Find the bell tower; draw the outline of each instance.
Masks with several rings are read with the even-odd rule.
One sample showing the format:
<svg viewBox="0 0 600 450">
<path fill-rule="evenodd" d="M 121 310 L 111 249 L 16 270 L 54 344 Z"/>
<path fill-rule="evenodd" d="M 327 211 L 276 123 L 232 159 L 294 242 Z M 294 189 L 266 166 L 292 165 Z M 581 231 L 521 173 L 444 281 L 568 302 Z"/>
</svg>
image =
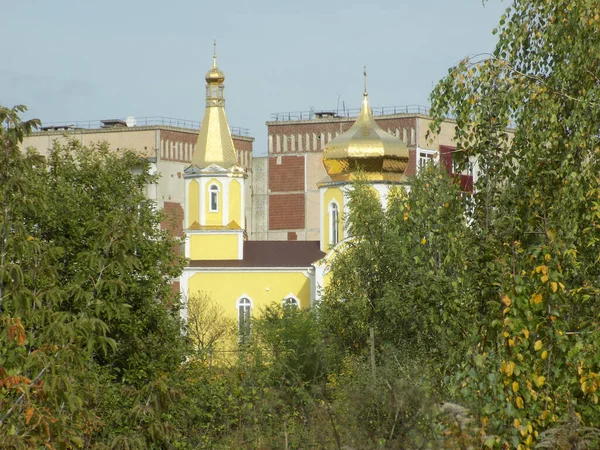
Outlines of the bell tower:
<svg viewBox="0 0 600 450">
<path fill-rule="evenodd" d="M 245 238 L 244 219 L 244 185 L 247 175 L 245 169 L 238 165 L 237 153 L 234 146 L 224 109 L 224 74 L 217 66 L 216 42 L 212 66 L 206 74 L 206 99 L 205 110 L 191 164 L 184 172 L 185 190 L 184 229 L 186 234 L 185 255 L 191 260 L 206 260 L 243 259 L 243 242 Z"/>
</svg>

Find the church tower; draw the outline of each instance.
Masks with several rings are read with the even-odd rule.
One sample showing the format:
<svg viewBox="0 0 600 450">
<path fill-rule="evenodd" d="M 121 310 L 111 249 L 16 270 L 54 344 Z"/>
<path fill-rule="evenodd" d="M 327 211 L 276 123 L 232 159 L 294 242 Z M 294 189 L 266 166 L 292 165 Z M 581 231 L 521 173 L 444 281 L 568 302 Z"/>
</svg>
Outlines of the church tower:
<svg viewBox="0 0 600 450">
<path fill-rule="evenodd" d="M 387 196 L 390 186 L 403 183 L 408 162 L 409 152 L 407 145 L 398 138 L 384 131 L 375 121 L 368 103 L 368 95 L 366 83 L 366 69 L 365 67 L 363 101 L 360 113 L 352 127 L 332 140 L 324 147 L 323 162 L 328 175 L 327 179 L 319 183 L 320 197 L 320 227 L 321 231 L 320 242 L 321 251 L 327 252 L 339 242 L 348 237 L 342 218 L 348 211 L 348 200 L 347 189 L 360 172 L 363 179 L 367 180 L 378 194 L 383 206 L 387 205 Z"/>
<path fill-rule="evenodd" d="M 206 106 L 191 164 L 184 172 L 185 186 L 184 228 L 186 233 L 185 256 L 192 260 L 243 260 L 243 243 L 245 238 L 244 221 L 244 184 L 248 174 L 239 164 L 224 109 L 224 74 L 217 66 L 216 43 L 212 67 L 206 74 Z"/>
</svg>

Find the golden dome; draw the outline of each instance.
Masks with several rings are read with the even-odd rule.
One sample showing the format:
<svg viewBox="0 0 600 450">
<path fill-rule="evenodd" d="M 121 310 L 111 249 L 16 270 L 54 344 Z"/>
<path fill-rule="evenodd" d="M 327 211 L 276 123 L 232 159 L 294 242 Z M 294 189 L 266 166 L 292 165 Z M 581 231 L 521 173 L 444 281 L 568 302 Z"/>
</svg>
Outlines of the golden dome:
<svg viewBox="0 0 600 450">
<path fill-rule="evenodd" d="M 216 39 L 214 42 L 213 65 L 211 69 L 206 73 L 205 78 L 207 84 L 223 84 L 225 79 L 224 73 L 217 67 L 216 44 Z"/>
<path fill-rule="evenodd" d="M 402 181 L 408 164 L 409 153 L 407 145 L 399 139 L 383 130 L 375 121 L 368 104 L 368 97 L 365 90 L 362 108 L 358 117 L 352 127 L 332 140 L 325 146 L 323 154 L 323 161 L 326 171 L 333 181 L 341 181 L 352 180 L 354 171 L 363 171 L 365 176 L 370 180 L 393 181 Z"/>
<path fill-rule="evenodd" d="M 205 78 L 207 84 L 223 84 L 224 82 L 225 77 L 222 71 L 216 67 L 216 62 L 211 69 L 206 73 Z"/>
</svg>

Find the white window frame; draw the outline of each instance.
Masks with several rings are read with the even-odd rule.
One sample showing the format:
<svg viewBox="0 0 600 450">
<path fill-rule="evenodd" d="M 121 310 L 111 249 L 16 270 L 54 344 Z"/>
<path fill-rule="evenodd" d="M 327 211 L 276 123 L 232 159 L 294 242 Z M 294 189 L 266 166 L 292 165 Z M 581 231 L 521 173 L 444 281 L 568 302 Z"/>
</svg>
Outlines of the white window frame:
<svg viewBox="0 0 600 450">
<path fill-rule="evenodd" d="M 332 246 L 336 245 L 340 241 L 339 236 L 339 217 L 340 209 L 338 203 L 334 200 L 329 203 L 328 209 L 329 229 L 329 244 Z"/>
<path fill-rule="evenodd" d="M 218 212 L 219 208 L 219 187 L 215 184 L 214 183 L 209 186 L 209 211 L 212 212 Z M 213 209 L 213 194 L 215 198 L 215 206 Z"/>
<path fill-rule="evenodd" d="M 427 164 L 431 163 L 435 164 L 438 160 L 438 152 L 434 150 L 429 150 L 425 149 L 417 148 L 416 159 L 416 172 L 419 173 Z"/>
<path fill-rule="evenodd" d="M 298 298 L 294 295 L 291 293 L 287 294 L 282 300 L 282 305 L 284 308 L 288 306 L 293 306 L 299 309 L 300 307 L 300 302 Z"/>
<path fill-rule="evenodd" d="M 236 307 L 238 322 L 238 331 L 241 337 L 242 328 L 246 325 L 248 332 L 250 332 L 253 303 L 252 299 L 248 295 L 244 294 L 236 300 Z M 247 311 L 244 311 L 244 315 L 247 315 L 244 320 L 247 320 L 247 325 L 241 320 L 241 308 L 247 309 Z"/>
</svg>

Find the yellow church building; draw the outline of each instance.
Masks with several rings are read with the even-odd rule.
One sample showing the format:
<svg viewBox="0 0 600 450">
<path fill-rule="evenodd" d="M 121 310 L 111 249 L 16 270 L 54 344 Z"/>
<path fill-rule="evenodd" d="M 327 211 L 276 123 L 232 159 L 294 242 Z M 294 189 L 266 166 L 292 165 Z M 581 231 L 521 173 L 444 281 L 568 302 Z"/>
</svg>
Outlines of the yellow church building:
<svg viewBox="0 0 600 450">
<path fill-rule="evenodd" d="M 184 302 L 201 292 L 217 303 L 226 315 L 237 319 L 240 330 L 248 327 L 252 316 L 260 313 L 261 309 L 273 303 L 286 304 L 307 308 L 319 301 L 321 291 L 327 283 L 327 266 L 338 244 L 349 237 L 343 221 L 348 210 L 348 190 L 358 171 L 370 182 L 385 207 L 390 186 L 404 183 L 409 154 L 407 145 L 401 140 L 381 129 L 376 123 L 369 107 L 365 76 L 365 87 L 361 112 L 353 126 L 328 143 L 323 152 L 323 163 L 329 176 L 318 185 L 320 192 L 320 241 L 251 241 L 247 239 L 244 216 L 246 171 L 239 164 L 224 110 L 224 74 L 217 66 L 215 53 L 212 67 L 206 74 L 206 107 L 191 165 L 184 172 L 185 194 L 184 210 L 185 252 L 188 263 L 180 279 L 181 294 Z M 188 308 L 184 308 L 184 319 Z"/>
</svg>

